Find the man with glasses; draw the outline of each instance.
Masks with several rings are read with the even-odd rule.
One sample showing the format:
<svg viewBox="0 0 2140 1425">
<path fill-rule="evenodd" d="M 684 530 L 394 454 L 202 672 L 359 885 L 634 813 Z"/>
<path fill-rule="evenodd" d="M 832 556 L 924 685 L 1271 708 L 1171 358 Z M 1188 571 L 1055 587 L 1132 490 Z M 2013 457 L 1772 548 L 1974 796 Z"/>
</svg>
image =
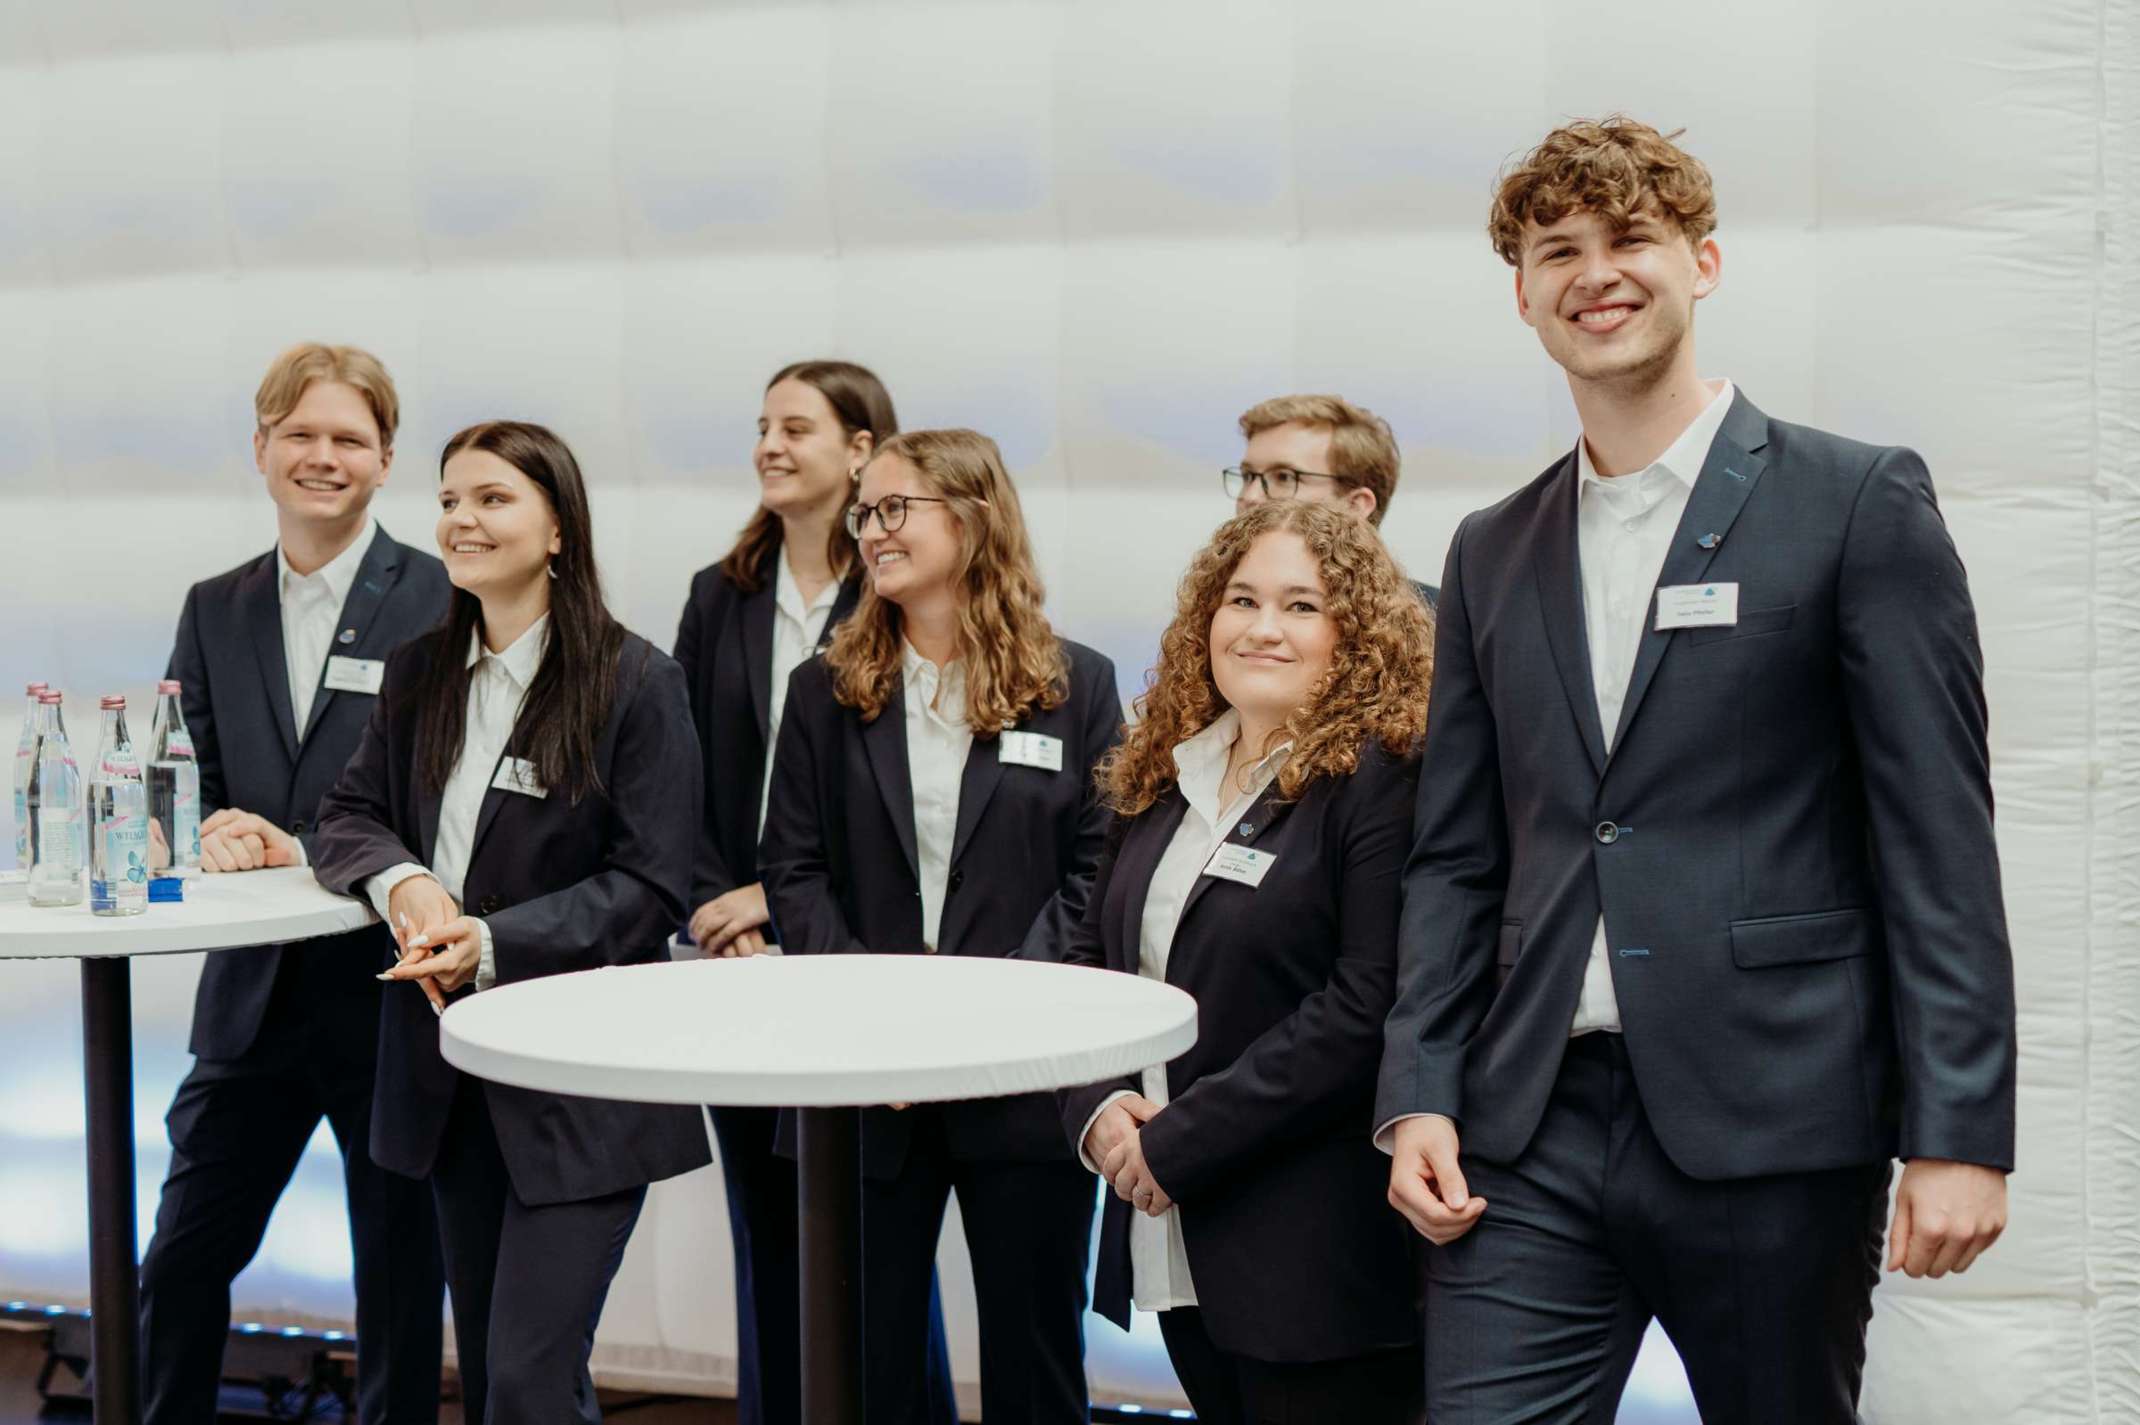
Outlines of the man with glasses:
<svg viewBox="0 0 2140 1425">
<path fill-rule="evenodd" d="M 1223 487 L 1240 512 L 1267 499 L 1299 500 L 1342 508 L 1378 527 L 1394 494 L 1401 459 L 1389 424 L 1371 412 L 1334 395 L 1292 395 L 1265 400 L 1238 418 L 1246 445 L 1240 465 L 1222 470 Z M 1436 604 L 1437 590 L 1414 581 L 1430 610 Z"/>
</svg>

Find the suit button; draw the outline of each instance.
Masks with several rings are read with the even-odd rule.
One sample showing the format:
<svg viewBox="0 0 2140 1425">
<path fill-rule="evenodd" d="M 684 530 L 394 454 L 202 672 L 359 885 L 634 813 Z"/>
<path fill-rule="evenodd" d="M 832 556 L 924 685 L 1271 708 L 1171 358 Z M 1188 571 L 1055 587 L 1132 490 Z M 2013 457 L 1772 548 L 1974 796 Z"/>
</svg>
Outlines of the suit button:
<svg viewBox="0 0 2140 1425">
<path fill-rule="evenodd" d="M 491 895 L 483 898 L 480 902 L 478 908 L 480 914 L 487 915 L 495 914 L 503 908 L 503 901 L 497 895 Z"/>
<path fill-rule="evenodd" d="M 1607 845 L 1613 844 L 1618 838 L 1620 834 L 1620 828 L 1614 823 L 1610 821 L 1603 821 L 1598 824 L 1594 831 L 1595 838 L 1599 843 Z"/>
<path fill-rule="evenodd" d="M 306 830 L 306 823 L 304 819 L 298 818 L 292 822 L 290 829 L 291 835 L 302 835 Z"/>
<path fill-rule="evenodd" d="M 962 870 L 953 869 L 947 878 L 947 892 L 957 892 L 963 883 L 963 874 Z"/>
</svg>

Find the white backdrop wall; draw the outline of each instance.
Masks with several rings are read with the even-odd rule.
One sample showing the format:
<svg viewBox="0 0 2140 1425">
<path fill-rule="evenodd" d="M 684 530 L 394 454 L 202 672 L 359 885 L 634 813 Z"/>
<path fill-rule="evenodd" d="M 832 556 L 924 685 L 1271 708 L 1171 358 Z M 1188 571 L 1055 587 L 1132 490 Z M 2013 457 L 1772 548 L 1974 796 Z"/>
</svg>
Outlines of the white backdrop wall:
<svg viewBox="0 0 2140 1425">
<path fill-rule="evenodd" d="M 790 358 L 843 354 L 884 374 L 907 425 L 972 424 L 1000 438 L 1028 502 L 1060 627 L 1112 654 L 1134 692 L 1186 556 L 1224 512 L 1215 469 L 1238 453 L 1233 416 L 1270 393 L 1337 389 L 1393 420 L 1407 464 L 1385 535 L 1414 572 L 1432 579 L 1457 518 L 1525 480 L 1574 438 L 1564 386 L 1514 312 L 1480 225 L 1494 169 L 1563 116 L 1622 110 L 1675 127 L 1716 172 L 1726 279 L 1700 319 L 1704 371 L 1733 377 L 1771 413 L 1925 451 L 1976 588 L 1988 654 L 2002 845 L 2022 996 L 2022 1158 L 2007 1241 L 1963 1280 L 1881 1285 L 1872 1332 L 1870 1420 L 2140 1418 L 2140 1037 L 2140 613 L 2140 339 L 2140 19 L 2131 0 L 1583 5 L 1557 0 L 1452 8 L 1395 0 L 859 0 L 838 4 L 657 0 L 441 0 L 334 8 L 253 0 L 0 0 L 0 690 L 40 676 L 85 699 L 156 676 L 186 584 L 267 548 L 273 523 L 249 461 L 250 394 L 267 359 L 296 338 L 359 342 L 386 358 L 406 399 L 399 463 L 377 509 L 391 531 L 423 542 L 441 438 L 480 416 L 538 418 L 570 438 L 593 480 L 603 568 L 621 615 L 666 645 L 691 571 L 719 556 L 754 501 L 748 456 L 763 379 Z M 0 985 L 0 1298 L 84 1295 L 75 978 L 69 966 L 15 965 Z M 712 1173 L 670 1185 L 641 1229 L 604 1329 L 603 1362 L 617 1377 L 715 1388 L 732 1377 L 725 1237 Z M 337 1177 L 323 1136 L 238 1292 L 243 1314 L 334 1323 L 349 1311 Z M 143 1218 L 166 1160 L 160 1115 L 181 1072 L 195 960 L 136 967 Z M 1165 1366 L 1094 1325 L 1101 1397 L 1167 1398 Z M 954 1251 L 945 1281 L 969 1386 L 971 1290 Z"/>
</svg>

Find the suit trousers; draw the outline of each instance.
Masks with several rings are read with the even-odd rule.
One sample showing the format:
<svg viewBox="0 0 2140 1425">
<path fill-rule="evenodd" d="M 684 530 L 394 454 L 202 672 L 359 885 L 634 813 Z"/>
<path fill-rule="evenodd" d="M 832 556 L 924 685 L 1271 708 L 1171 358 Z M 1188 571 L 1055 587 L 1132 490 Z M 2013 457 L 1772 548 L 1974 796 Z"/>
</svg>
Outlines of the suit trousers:
<svg viewBox="0 0 2140 1425">
<path fill-rule="evenodd" d="M 594 1425 L 602 1419 L 588 1365 L 601 1310 L 647 1195 L 644 1185 L 584 1201 L 539 1205 L 524 1204 L 515 1193 L 499 1149 L 481 1080 L 462 1074 L 431 1180 L 439 1215 L 462 1382 L 463 1418 L 471 1425 Z"/>
<path fill-rule="evenodd" d="M 982 1418 L 991 1425 L 1084 1425 L 1090 1416 L 1083 1360 L 1083 1319 L 1087 1303 L 1086 1269 L 1097 1180 L 1076 1162 L 979 1162 L 954 1159 L 947 1148 L 938 1111 L 926 1104 L 906 1111 L 917 1116 L 908 1153 L 898 1177 L 864 1181 L 864 1284 L 865 1394 L 870 1425 L 913 1425 L 928 1418 L 930 1392 L 925 1381 L 936 1249 L 949 1196 L 956 1192 L 974 1274 L 979 1322 Z"/>
<path fill-rule="evenodd" d="M 1265 1362 L 1223 1350 L 1211 1340 L 1196 1307 L 1164 1310 L 1157 1315 L 1168 1355 L 1201 1425 L 1422 1425 L 1421 1352 L 1417 1347 L 1381 1351 L 1329 1361 L 1302 1363 Z"/>
<path fill-rule="evenodd" d="M 362 1034 L 339 1018 L 306 1014 L 303 989 L 278 983 L 262 1032 L 241 1058 L 197 1061 L 178 1090 L 166 1121 L 173 1150 L 141 1276 L 144 1420 L 150 1425 L 213 1425 L 232 1310 L 230 1284 L 256 1254 L 278 1201 L 323 1116 L 341 1148 L 352 1247 L 357 1347 L 357 1418 L 361 1425 L 429 1425 L 437 1419 L 444 1301 L 436 1222 L 428 1188 L 373 1164 L 368 1151 L 376 1050 L 376 1027 Z"/>
<path fill-rule="evenodd" d="M 1428 1414 L 1435 1425 L 1610 1424 L 1650 1319 L 1659 1320 L 1680 1355 L 1705 1425 L 1851 1425 L 1861 1382 L 1871 1293 L 1878 1279 L 1890 1163 L 1719 1182 L 1691 1179 L 1671 1162 L 1654 1136 L 1620 1035 L 1595 1032 L 1570 1041 L 1538 1131 L 1515 1164 L 1463 1160 L 1469 1191 L 1489 1204 L 1471 1233 L 1429 1253 L 1426 1334 Z"/>
</svg>

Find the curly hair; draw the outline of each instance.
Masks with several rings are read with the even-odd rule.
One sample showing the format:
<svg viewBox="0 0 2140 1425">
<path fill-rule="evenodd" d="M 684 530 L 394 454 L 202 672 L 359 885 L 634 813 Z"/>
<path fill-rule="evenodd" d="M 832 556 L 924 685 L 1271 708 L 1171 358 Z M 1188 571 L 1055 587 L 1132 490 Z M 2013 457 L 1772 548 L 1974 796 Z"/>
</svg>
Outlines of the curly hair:
<svg viewBox="0 0 2140 1425">
<path fill-rule="evenodd" d="M 1216 721 L 1229 707 L 1217 685 L 1211 659 L 1211 627 L 1230 579 L 1257 538 L 1281 531 L 1298 535 L 1316 561 L 1337 636 L 1331 669 L 1273 737 L 1273 746 L 1290 740 L 1293 749 L 1278 775 L 1279 795 L 1291 801 L 1316 777 L 1341 777 L 1356 772 L 1362 748 L 1372 739 L 1399 756 L 1415 746 L 1425 731 L 1433 666 L 1433 630 L 1424 604 L 1371 527 L 1341 510 L 1298 502 L 1264 502 L 1226 522 L 1195 557 L 1179 586 L 1175 616 L 1161 639 L 1160 658 L 1136 704 L 1137 719 L 1095 772 L 1107 803 L 1118 813 L 1132 816 L 1152 806 L 1177 780 L 1173 749 Z"/>
<path fill-rule="evenodd" d="M 968 429 L 905 432 L 877 447 L 869 462 L 895 457 L 913 465 L 933 494 L 944 499 L 960 530 L 959 656 L 964 665 L 965 719 L 975 737 L 992 737 L 1035 711 L 1059 707 L 1068 695 L 1069 660 L 1043 611 L 1044 595 L 1019 501 L 994 440 Z M 865 581 L 855 613 L 839 628 L 825 655 L 837 700 L 871 722 L 887 707 L 902 660 L 901 610 Z"/>
<path fill-rule="evenodd" d="M 1598 121 L 1574 121 L 1555 130 L 1500 177 L 1490 211 L 1487 232 L 1496 251 L 1511 267 L 1520 267 L 1520 251 L 1527 222 L 1549 227 L 1579 208 L 1595 213 L 1615 230 L 1626 230 L 1643 212 L 1653 210 L 1677 225 L 1690 244 L 1698 244 L 1717 228 L 1717 215 L 1711 178 L 1705 166 L 1674 142 L 1685 130 L 1666 134 L 1621 114 Z"/>
</svg>

